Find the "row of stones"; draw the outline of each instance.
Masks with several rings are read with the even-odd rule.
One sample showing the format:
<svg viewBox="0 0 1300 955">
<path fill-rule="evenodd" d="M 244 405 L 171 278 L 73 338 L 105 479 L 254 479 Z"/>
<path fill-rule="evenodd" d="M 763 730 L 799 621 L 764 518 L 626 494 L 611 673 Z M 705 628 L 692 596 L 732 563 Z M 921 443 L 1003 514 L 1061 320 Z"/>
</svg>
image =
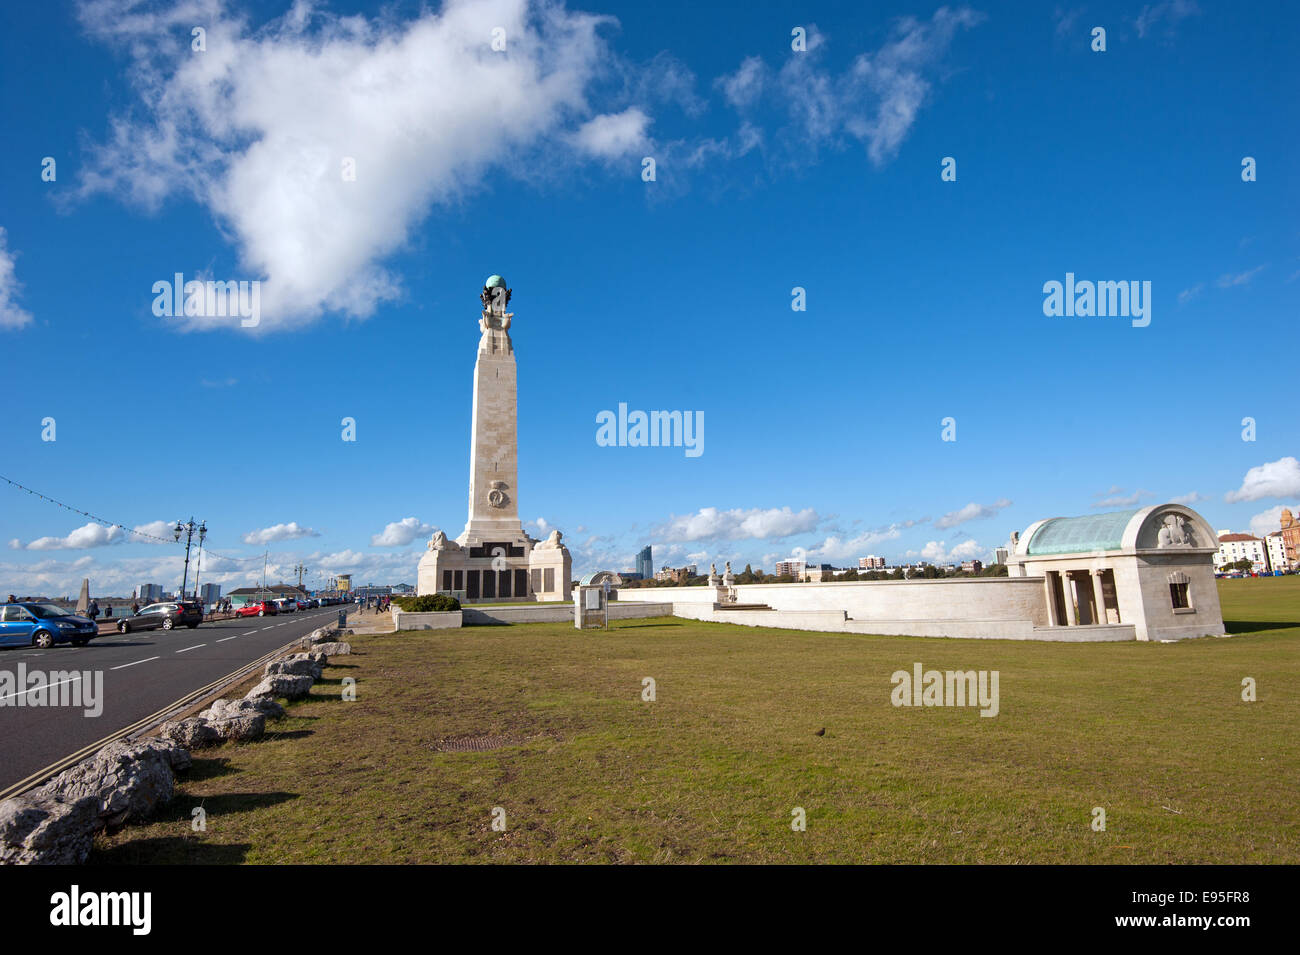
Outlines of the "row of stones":
<svg viewBox="0 0 1300 955">
<path fill-rule="evenodd" d="M 267 664 L 262 681 L 240 700 L 219 700 L 196 717 L 164 723 L 157 738 L 114 742 L 34 790 L 0 802 L 0 864 L 81 864 L 89 857 L 95 833 L 145 819 L 174 797 L 175 774 L 192 766 L 190 750 L 231 740 L 252 740 L 264 735 L 266 719 L 282 717 L 285 711 L 275 698 L 297 699 L 307 694 L 331 656 L 350 654 L 349 644 L 330 641 L 334 630 L 321 627 L 304 639 L 305 651 Z"/>
</svg>

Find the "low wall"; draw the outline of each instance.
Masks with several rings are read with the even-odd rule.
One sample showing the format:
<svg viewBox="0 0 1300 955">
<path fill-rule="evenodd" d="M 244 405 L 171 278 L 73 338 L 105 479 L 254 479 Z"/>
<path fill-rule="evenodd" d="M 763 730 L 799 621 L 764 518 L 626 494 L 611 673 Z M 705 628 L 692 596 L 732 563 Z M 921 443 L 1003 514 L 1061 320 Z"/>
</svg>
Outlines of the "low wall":
<svg viewBox="0 0 1300 955">
<path fill-rule="evenodd" d="M 464 625 L 494 625 L 545 622 L 567 622 L 572 625 L 574 620 L 574 606 L 570 604 L 551 606 L 540 604 L 536 606 L 522 606 L 493 608 L 489 605 L 466 605 L 463 610 Z M 621 600 L 609 602 L 609 616 L 611 620 L 672 616 L 675 608 L 668 602 L 640 602 L 624 605 Z"/>
<path fill-rule="evenodd" d="M 444 612 L 426 612 L 418 613 L 402 611 L 395 606 L 391 610 L 396 630 L 427 630 L 457 628 L 462 627 L 462 611 Z"/>
<path fill-rule="evenodd" d="M 860 581 L 790 584 L 737 585 L 739 603 L 765 604 L 779 611 L 844 611 L 850 620 L 871 621 L 1021 621 L 1038 626 L 1048 625 L 1042 577 L 1004 578 L 957 578 L 899 581 Z M 619 602 L 647 601 L 680 604 L 713 603 L 714 590 L 704 587 L 680 587 L 676 588 L 626 588 L 619 590 Z"/>
</svg>

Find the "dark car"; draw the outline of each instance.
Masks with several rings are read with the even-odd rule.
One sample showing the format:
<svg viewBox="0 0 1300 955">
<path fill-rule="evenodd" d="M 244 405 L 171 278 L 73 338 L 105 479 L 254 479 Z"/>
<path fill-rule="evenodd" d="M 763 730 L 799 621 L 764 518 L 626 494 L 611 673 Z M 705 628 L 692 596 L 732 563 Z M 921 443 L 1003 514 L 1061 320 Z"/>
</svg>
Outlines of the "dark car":
<svg viewBox="0 0 1300 955">
<path fill-rule="evenodd" d="M 39 602 L 7 603 L 0 607 L 0 646 L 32 646 L 47 648 L 61 642 L 70 642 L 77 646 L 83 646 L 97 635 L 98 627 L 91 619 L 68 612 L 52 604 Z"/>
<path fill-rule="evenodd" d="M 194 629 L 202 622 L 203 616 L 200 605 L 193 601 L 173 601 L 153 604 L 143 608 L 137 613 L 118 622 L 118 632 L 125 633 L 139 630 L 158 629 L 170 630 L 182 625 Z"/>
</svg>

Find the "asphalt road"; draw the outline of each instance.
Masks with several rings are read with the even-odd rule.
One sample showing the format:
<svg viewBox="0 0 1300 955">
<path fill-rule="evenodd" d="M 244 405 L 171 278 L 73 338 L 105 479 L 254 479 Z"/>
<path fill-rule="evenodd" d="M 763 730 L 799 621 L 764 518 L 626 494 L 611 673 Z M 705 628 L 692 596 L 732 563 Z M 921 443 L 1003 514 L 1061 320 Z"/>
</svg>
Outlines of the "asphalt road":
<svg viewBox="0 0 1300 955">
<path fill-rule="evenodd" d="M 203 623 L 194 629 L 185 628 L 102 635 L 82 649 L 64 643 L 43 651 L 32 647 L 0 649 L 0 674 L 7 670 L 16 680 L 19 664 L 25 664 L 27 674 L 40 669 L 51 683 L 51 671 L 68 671 L 57 679 L 71 681 L 56 692 L 77 691 L 75 683 L 90 680 L 92 688 L 102 678 L 102 714 L 87 716 L 85 706 L 17 706 L 14 684 L 0 692 L 0 791 L 76 751 L 159 710 L 165 706 L 325 624 L 336 621 L 339 609 L 353 610 L 350 604 L 261 618 L 251 617 Z M 28 703 L 37 698 L 28 693 L 21 702 Z M 19 695 L 32 682 L 15 687 Z"/>
</svg>

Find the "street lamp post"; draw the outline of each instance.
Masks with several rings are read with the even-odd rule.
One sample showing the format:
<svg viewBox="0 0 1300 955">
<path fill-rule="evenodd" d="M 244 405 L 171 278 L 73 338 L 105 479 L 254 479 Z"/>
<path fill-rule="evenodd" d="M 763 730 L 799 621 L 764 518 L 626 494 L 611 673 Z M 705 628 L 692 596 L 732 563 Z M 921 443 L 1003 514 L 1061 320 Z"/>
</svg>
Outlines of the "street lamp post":
<svg viewBox="0 0 1300 955">
<path fill-rule="evenodd" d="M 181 599 L 185 599 L 188 580 L 188 568 L 190 560 L 190 552 L 192 540 L 197 530 L 201 547 L 206 535 L 206 526 L 204 521 L 196 525 L 191 518 L 186 524 L 178 521 L 174 528 L 174 540 L 179 541 L 183 532 L 186 537 L 186 550 L 185 567 L 181 592 Z"/>
</svg>

